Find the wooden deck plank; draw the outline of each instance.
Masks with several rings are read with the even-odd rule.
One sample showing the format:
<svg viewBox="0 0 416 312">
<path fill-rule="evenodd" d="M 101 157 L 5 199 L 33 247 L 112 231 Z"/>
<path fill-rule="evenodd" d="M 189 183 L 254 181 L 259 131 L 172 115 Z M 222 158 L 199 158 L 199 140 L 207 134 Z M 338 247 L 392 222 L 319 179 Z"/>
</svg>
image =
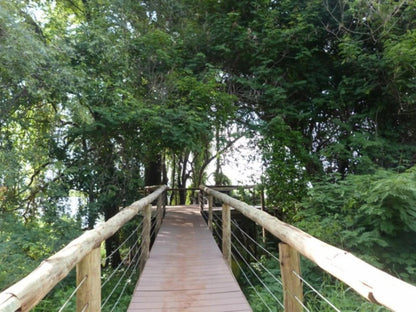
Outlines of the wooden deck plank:
<svg viewBox="0 0 416 312">
<path fill-rule="evenodd" d="M 132 312 L 141 311 L 166 311 L 223 312 L 252 311 L 238 284 L 224 260 L 220 251 L 199 212 L 199 207 L 167 207 L 167 213 L 142 274 L 139 280 L 129 307 L 128 311 Z"/>
</svg>

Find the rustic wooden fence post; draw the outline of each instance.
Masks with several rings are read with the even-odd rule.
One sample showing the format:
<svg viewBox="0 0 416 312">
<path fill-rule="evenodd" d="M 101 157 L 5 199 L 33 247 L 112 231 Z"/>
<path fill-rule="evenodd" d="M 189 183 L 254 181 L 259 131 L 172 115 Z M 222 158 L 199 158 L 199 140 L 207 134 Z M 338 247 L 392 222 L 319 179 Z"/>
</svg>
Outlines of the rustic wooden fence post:
<svg viewBox="0 0 416 312">
<path fill-rule="evenodd" d="M 163 195 L 160 195 L 157 200 L 157 204 L 156 219 L 156 231 L 158 232 L 160 228 L 162 222 L 163 214 Z"/>
<path fill-rule="evenodd" d="M 94 312 L 101 311 L 101 248 L 99 247 L 94 249 L 76 265 L 76 275 L 77 285 L 82 284 L 77 292 L 76 301 L 76 312 L 87 311 Z"/>
<path fill-rule="evenodd" d="M 204 194 L 203 190 L 200 190 L 200 194 L 199 198 L 200 202 L 200 208 L 201 214 L 204 210 Z"/>
<path fill-rule="evenodd" d="M 148 259 L 150 251 L 150 243 L 151 223 L 151 219 L 152 205 L 150 204 L 143 209 L 143 217 L 142 238 L 142 244 L 141 246 L 142 250 L 140 262 L 140 272 L 142 272 L 147 259 Z"/>
<path fill-rule="evenodd" d="M 230 206 L 226 204 L 222 204 L 222 248 L 223 256 L 229 266 L 231 267 L 231 217 Z"/>
<path fill-rule="evenodd" d="M 208 197 L 208 227 L 211 232 L 212 232 L 212 228 L 213 212 L 213 197 L 214 196 L 210 195 Z"/>
<path fill-rule="evenodd" d="M 261 210 L 261 211 L 265 211 L 265 202 L 264 191 L 263 186 L 260 191 Z M 263 243 L 266 243 L 266 232 L 264 227 L 262 227 L 262 239 Z"/>
<path fill-rule="evenodd" d="M 168 195 L 166 189 L 163 193 L 163 218 L 165 217 L 166 213 L 166 207 L 168 200 Z"/>
<path fill-rule="evenodd" d="M 289 245 L 285 243 L 279 243 L 279 254 L 283 288 L 284 298 L 284 310 L 287 312 L 302 312 L 303 310 L 301 303 L 303 303 L 303 283 L 294 273 L 301 275 L 300 270 L 300 257 L 298 252 L 293 248 Z"/>
</svg>

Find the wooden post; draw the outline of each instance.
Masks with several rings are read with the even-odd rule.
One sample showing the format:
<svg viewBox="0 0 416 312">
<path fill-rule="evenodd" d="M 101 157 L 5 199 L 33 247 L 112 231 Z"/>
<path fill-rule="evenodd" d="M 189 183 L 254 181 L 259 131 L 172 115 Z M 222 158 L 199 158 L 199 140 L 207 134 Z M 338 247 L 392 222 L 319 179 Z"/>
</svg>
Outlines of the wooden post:
<svg viewBox="0 0 416 312">
<path fill-rule="evenodd" d="M 300 276 L 300 257 L 298 252 L 293 248 L 289 245 L 285 243 L 279 243 L 280 266 L 281 270 L 283 288 L 284 298 L 284 302 L 285 312 L 302 312 L 303 308 L 300 302 L 304 303 L 303 302 L 303 284 L 301 280 L 294 274 L 294 272 Z"/>
<path fill-rule="evenodd" d="M 231 219 L 230 206 L 226 204 L 222 204 L 222 248 L 223 256 L 229 266 L 231 267 Z"/>
<path fill-rule="evenodd" d="M 213 197 L 214 196 L 210 195 L 208 197 L 208 227 L 211 232 L 212 232 L 213 228 L 212 230 L 213 211 Z"/>
<path fill-rule="evenodd" d="M 264 211 L 265 209 L 265 205 L 264 190 L 265 189 L 261 188 L 260 193 L 261 207 L 261 211 Z M 266 243 L 266 234 L 265 229 L 266 228 L 262 227 L 262 239 L 263 243 Z"/>
<path fill-rule="evenodd" d="M 149 256 L 150 250 L 150 244 L 151 222 L 151 215 L 152 205 L 150 204 L 144 208 L 143 213 L 143 217 L 142 238 L 142 252 L 140 262 L 140 272 L 142 272 L 145 264 Z"/>
<path fill-rule="evenodd" d="M 101 311 L 101 248 L 99 247 L 94 249 L 77 264 L 76 269 L 76 275 L 77 285 L 83 283 L 77 291 L 76 302 L 76 312 L 86 311 L 89 312 Z"/>
<path fill-rule="evenodd" d="M 160 228 L 162 222 L 163 214 L 163 195 L 162 195 L 158 197 L 157 202 L 156 220 L 156 231 L 158 232 Z"/>
<path fill-rule="evenodd" d="M 201 189 L 200 191 L 200 197 L 199 195 L 200 201 L 200 209 L 201 213 L 203 212 L 204 208 L 204 193 Z"/>
<path fill-rule="evenodd" d="M 164 218 L 166 214 L 166 210 L 167 200 L 168 199 L 167 195 L 167 191 L 164 191 L 163 194 L 163 218 Z"/>
</svg>

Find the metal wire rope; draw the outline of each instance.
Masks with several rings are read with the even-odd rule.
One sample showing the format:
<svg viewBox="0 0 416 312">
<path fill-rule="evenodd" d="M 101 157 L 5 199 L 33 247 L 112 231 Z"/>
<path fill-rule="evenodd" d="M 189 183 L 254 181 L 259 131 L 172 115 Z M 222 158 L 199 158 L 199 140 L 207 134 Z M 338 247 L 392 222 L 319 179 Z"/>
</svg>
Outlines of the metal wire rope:
<svg viewBox="0 0 416 312">
<path fill-rule="evenodd" d="M 221 235 L 218 231 L 214 226 L 213 228 L 215 231 L 217 235 L 221 240 L 222 238 L 222 233 Z M 215 217 L 218 221 L 222 222 L 222 221 L 219 217 L 215 216 Z"/>
<path fill-rule="evenodd" d="M 263 298 L 257 290 L 255 286 L 252 283 L 245 273 L 241 266 L 235 257 L 233 253 L 232 255 L 231 255 L 237 265 L 244 276 L 246 280 L 250 285 L 250 287 L 254 290 L 256 294 L 260 299 L 263 303 L 266 308 L 271 312 L 273 312 L 273 311 L 269 306 L 264 300 Z"/>
<path fill-rule="evenodd" d="M 269 255 L 274 258 L 274 259 L 280 263 L 280 259 L 274 255 L 269 251 L 261 245 L 248 234 L 233 220 L 230 221 L 239 229 L 240 233 L 241 232 L 254 243 Z"/>
<path fill-rule="evenodd" d="M 218 216 L 213 213 L 213 217 L 216 219 L 222 224 L 222 219 L 218 217 Z"/>
<path fill-rule="evenodd" d="M 256 260 L 256 262 L 260 264 L 261 267 L 265 269 L 267 273 L 281 285 L 283 286 L 283 283 L 276 277 L 249 251 L 235 235 L 233 232 L 231 232 L 234 237 L 243 248 L 249 253 L 252 258 Z M 301 300 L 296 296 L 292 294 L 291 294 L 304 309 L 309 312 L 308 308 L 307 308 Z M 262 248 L 264 250 L 275 259 L 280 263 L 280 259 L 277 258 L 268 251 L 266 249 Z M 245 233 L 232 219 L 231 221 L 235 226 Z M 261 246 L 247 234 L 245 235 L 248 237 L 259 246 Z M 235 246 L 233 247 L 237 250 Z M 278 302 L 282 305 L 280 301 Z"/>
<path fill-rule="evenodd" d="M 284 310 L 284 306 L 280 300 L 273 294 L 269 288 L 260 277 L 256 274 L 254 270 L 238 250 L 234 243 L 231 243 L 234 249 L 235 249 L 239 256 L 254 275 L 266 289 L 269 293 L 275 300 Z M 283 286 L 283 283 L 251 253 L 242 243 L 232 231 L 231 233 L 234 238 L 253 259 L 276 281 Z M 237 225 L 235 221 L 231 220 L 231 222 L 255 243 L 280 263 L 280 260 L 266 249 L 261 246 Z M 309 310 L 298 297 L 291 294 L 297 301 L 306 311 L 310 312 Z M 233 253 L 232 256 L 236 262 L 242 272 L 251 285 L 251 283 L 238 262 L 235 257 Z M 254 289 L 256 293 L 262 300 L 265 305 L 264 301 L 255 288 Z M 214 215 L 217 220 L 222 221 L 220 218 Z M 220 236 L 217 230 L 214 228 L 217 235 Z M 271 309 L 266 304 L 269 310 Z"/>
<path fill-rule="evenodd" d="M 116 268 L 112 270 L 112 272 L 107 278 L 101 285 L 101 288 L 103 288 L 114 275 L 120 268 L 123 264 L 124 263 L 124 259 L 123 259 Z M 131 248 L 130 249 L 131 251 Z"/>
<path fill-rule="evenodd" d="M 250 265 L 238 251 L 235 245 L 232 242 L 232 245 L 239 255 L 240 257 L 243 261 L 257 278 L 263 286 L 267 289 L 269 293 L 275 300 L 284 310 L 284 306 L 282 303 L 271 291 L 264 283 L 256 273 Z M 260 299 L 269 311 L 273 311 L 267 304 L 264 300 L 263 298 L 254 286 L 246 274 L 237 260 L 234 254 L 232 253 L 232 257 L 238 266 L 240 270 L 243 274 L 245 278 Z M 219 216 L 213 215 L 216 220 L 222 222 L 222 220 L 218 217 Z M 218 236 L 221 237 L 221 236 L 215 227 L 213 229 Z M 246 247 L 242 245 L 241 241 L 237 239 L 241 246 Z M 279 283 L 282 284 L 281 281 L 278 280 Z M 260 263 L 256 258 L 255 259 L 256 261 Z M 276 279 L 272 273 L 271 275 Z M 234 237 L 236 236 L 232 233 Z"/>
<path fill-rule="evenodd" d="M 87 280 L 88 276 L 88 275 L 86 275 L 77 286 L 75 289 L 68 298 L 58 311 L 58 312 L 62 312 L 65 308 L 69 302 L 77 292 L 78 290 L 84 283 Z"/>
<path fill-rule="evenodd" d="M 257 258 L 253 256 L 251 252 L 245 247 L 237 237 L 232 233 L 232 235 L 234 235 L 234 237 L 239 243 L 256 261 L 270 276 L 282 286 L 284 286 L 282 282 L 272 273 L 268 270 L 268 268 L 263 265 Z M 305 310 L 309 312 L 308 308 L 304 305 L 302 301 L 296 296 L 289 292 L 298 302 Z M 235 245 L 234 247 L 236 248 Z M 287 291 L 287 288 L 286 289 Z"/>
<path fill-rule="evenodd" d="M 136 272 L 137 267 L 139 263 L 139 261 L 136 261 L 136 263 L 131 271 L 131 272 L 125 283 L 121 292 L 118 298 L 111 311 L 110 312 L 114 311 L 115 307 L 119 304 L 120 300 L 123 295 L 128 284 L 131 279 L 134 272 Z"/>
<path fill-rule="evenodd" d="M 120 268 L 123 264 L 125 259 L 127 256 L 126 257 L 122 259 L 122 260 L 119 264 L 112 272 L 102 284 L 101 287 L 102 289 L 107 282 L 108 284 L 108 282 Z M 153 227 L 153 230 L 150 235 L 151 237 L 155 232 L 155 227 Z M 141 242 L 140 246 L 139 244 L 139 250 L 141 250 L 142 244 L 144 242 Z M 129 251 L 128 255 L 132 249 L 132 247 L 130 247 Z M 140 226 L 143 222 L 142 222 L 138 225 Z M 143 251 L 141 251 L 140 257 L 141 255 Z"/>
<path fill-rule="evenodd" d="M 109 299 L 112 295 L 119 285 L 121 281 L 130 268 L 132 263 L 136 261 L 135 260 L 140 250 L 140 254 L 138 258 L 139 259 L 141 258 L 144 250 L 142 248 L 141 249 L 143 241 L 140 245 L 140 247 L 135 254 L 132 260 L 118 281 L 116 285 L 107 297 L 103 304 L 102 303 L 101 309 L 107 303 Z M 116 271 L 118 271 L 120 266 L 124 263 L 125 258 L 124 258 L 119 265 L 113 272 L 110 277 L 106 280 L 106 282 L 114 275 Z M 150 236 L 154 235 L 157 227 L 153 226 L 153 231 L 151 231 Z M 135 266 L 136 267 L 139 262 L 139 260 L 137 260 Z M 124 286 L 122 292 L 124 292 L 125 287 Z M 130 251 L 133 250 L 131 246 Z M 103 288 L 104 284 L 104 282 L 102 286 Z M 119 301 L 119 300 L 120 299 L 116 300 Z"/>
<path fill-rule="evenodd" d="M 263 265 L 260 260 L 256 258 L 250 250 L 245 246 L 243 244 L 233 232 L 231 232 L 231 233 L 234 238 L 247 253 L 263 268 L 271 277 L 281 285 L 283 285 L 281 280 L 276 277 L 268 268 Z"/>
<path fill-rule="evenodd" d="M 341 310 L 340 310 L 325 297 L 318 291 L 312 286 L 303 278 L 297 273 L 294 271 L 291 272 L 297 277 L 304 283 L 314 292 L 320 297 L 336 311 L 339 312 L 341 312 Z"/>
<path fill-rule="evenodd" d="M 237 237 L 232 231 L 231 233 L 234 238 L 240 245 L 268 274 L 276 281 L 281 285 L 283 286 L 283 283 L 266 267 L 253 255 L 251 251 L 249 251 Z M 280 259 L 279 259 L 268 251 L 268 250 L 264 248 L 260 245 L 253 239 L 244 231 L 242 230 L 234 220 L 231 220 L 232 223 L 249 238 L 275 259 L 280 263 Z M 236 250 L 240 257 L 246 264 L 254 274 L 261 283 L 269 290 L 268 288 L 258 276 L 247 262 L 243 257 L 234 244 L 232 243 L 233 246 L 235 250 Z M 291 294 L 304 309 L 309 312 L 309 310 L 298 297 Z M 269 291 L 269 292 L 279 304 L 283 307 L 284 307 L 282 303 Z"/>
<path fill-rule="evenodd" d="M 238 223 L 233 220 L 231 220 L 232 224 L 236 227 L 247 237 L 254 243 L 269 255 L 273 257 L 275 259 L 280 263 L 280 259 L 275 256 L 269 251 L 262 246 L 242 229 L 238 224 Z M 271 276 L 278 282 L 283 286 L 282 282 L 278 279 L 249 251 L 236 236 L 233 231 L 231 232 L 233 236 L 250 256 L 258 262 L 262 268 L 264 268 L 269 274 Z M 326 298 L 315 289 L 303 278 L 294 271 L 291 272 L 294 274 L 301 280 L 309 287 L 336 311 L 340 312 L 342 312 L 338 309 Z M 309 311 L 307 307 L 301 302 L 297 296 L 293 296 L 303 308 L 307 311 Z"/>
<path fill-rule="evenodd" d="M 268 250 L 261 245 L 248 234 L 233 220 L 231 219 L 232 224 L 237 227 L 239 231 L 243 234 L 264 251 L 273 258 L 280 263 L 280 259 L 274 255 Z M 214 214 L 213 215 L 214 217 L 222 223 L 222 221 L 219 217 Z"/>
<path fill-rule="evenodd" d="M 248 250 L 236 236 L 232 231 L 231 233 L 232 235 L 244 249 L 257 263 L 259 263 L 262 268 L 275 280 L 281 285 L 282 285 L 282 281 L 280 280 L 266 267 Z M 268 251 L 266 250 L 268 253 L 269 254 L 273 256 L 273 258 L 278 260 L 280 264 L 280 260 L 273 255 Z M 216 230 L 218 236 L 219 235 L 217 231 Z M 219 220 L 219 217 L 215 217 L 218 218 Z M 234 222 L 233 220 L 230 221 Z M 239 228 L 238 225 L 237 227 Z"/>
<path fill-rule="evenodd" d="M 234 249 L 239 256 L 241 260 L 245 263 L 250 270 L 257 279 L 264 287 L 278 304 L 284 308 L 284 306 L 281 302 L 273 293 L 270 289 L 258 275 L 255 271 L 247 261 L 241 254 L 233 243 L 231 242 L 232 247 L 234 247 Z"/>
<path fill-rule="evenodd" d="M 142 219 L 141 221 L 136 228 L 116 249 L 109 255 L 104 259 L 103 258 L 104 263 L 106 261 L 118 251 L 132 236 L 137 233 L 138 230 L 141 225 L 142 225 L 143 221 Z"/>
<path fill-rule="evenodd" d="M 101 309 L 102 309 L 111 297 L 114 292 L 117 288 L 121 281 L 124 277 L 125 275 L 128 271 L 131 265 L 135 260 L 138 254 L 139 254 L 139 250 L 138 249 L 132 260 L 125 271 L 124 271 L 122 275 L 119 279 L 115 286 L 114 286 L 112 290 L 105 300 L 103 304 L 102 302 Z M 143 250 L 141 250 L 139 258 L 139 260 L 143 252 Z"/>
</svg>

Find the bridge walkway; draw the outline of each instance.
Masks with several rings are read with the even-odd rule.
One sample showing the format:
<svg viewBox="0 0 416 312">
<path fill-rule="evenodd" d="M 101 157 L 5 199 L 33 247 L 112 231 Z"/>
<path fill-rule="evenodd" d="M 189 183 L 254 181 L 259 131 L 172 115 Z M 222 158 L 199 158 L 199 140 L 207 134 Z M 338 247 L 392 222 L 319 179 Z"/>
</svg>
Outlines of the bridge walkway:
<svg viewBox="0 0 416 312">
<path fill-rule="evenodd" d="M 188 311 L 199 312 L 252 311 L 231 271 L 224 260 L 221 253 L 199 211 L 199 206 L 176 206 L 167 208 L 167 213 L 156 239 L 147 262 L 134 292 L 128 311 L 132 312 L 139 311 Z"/>
</svg>

